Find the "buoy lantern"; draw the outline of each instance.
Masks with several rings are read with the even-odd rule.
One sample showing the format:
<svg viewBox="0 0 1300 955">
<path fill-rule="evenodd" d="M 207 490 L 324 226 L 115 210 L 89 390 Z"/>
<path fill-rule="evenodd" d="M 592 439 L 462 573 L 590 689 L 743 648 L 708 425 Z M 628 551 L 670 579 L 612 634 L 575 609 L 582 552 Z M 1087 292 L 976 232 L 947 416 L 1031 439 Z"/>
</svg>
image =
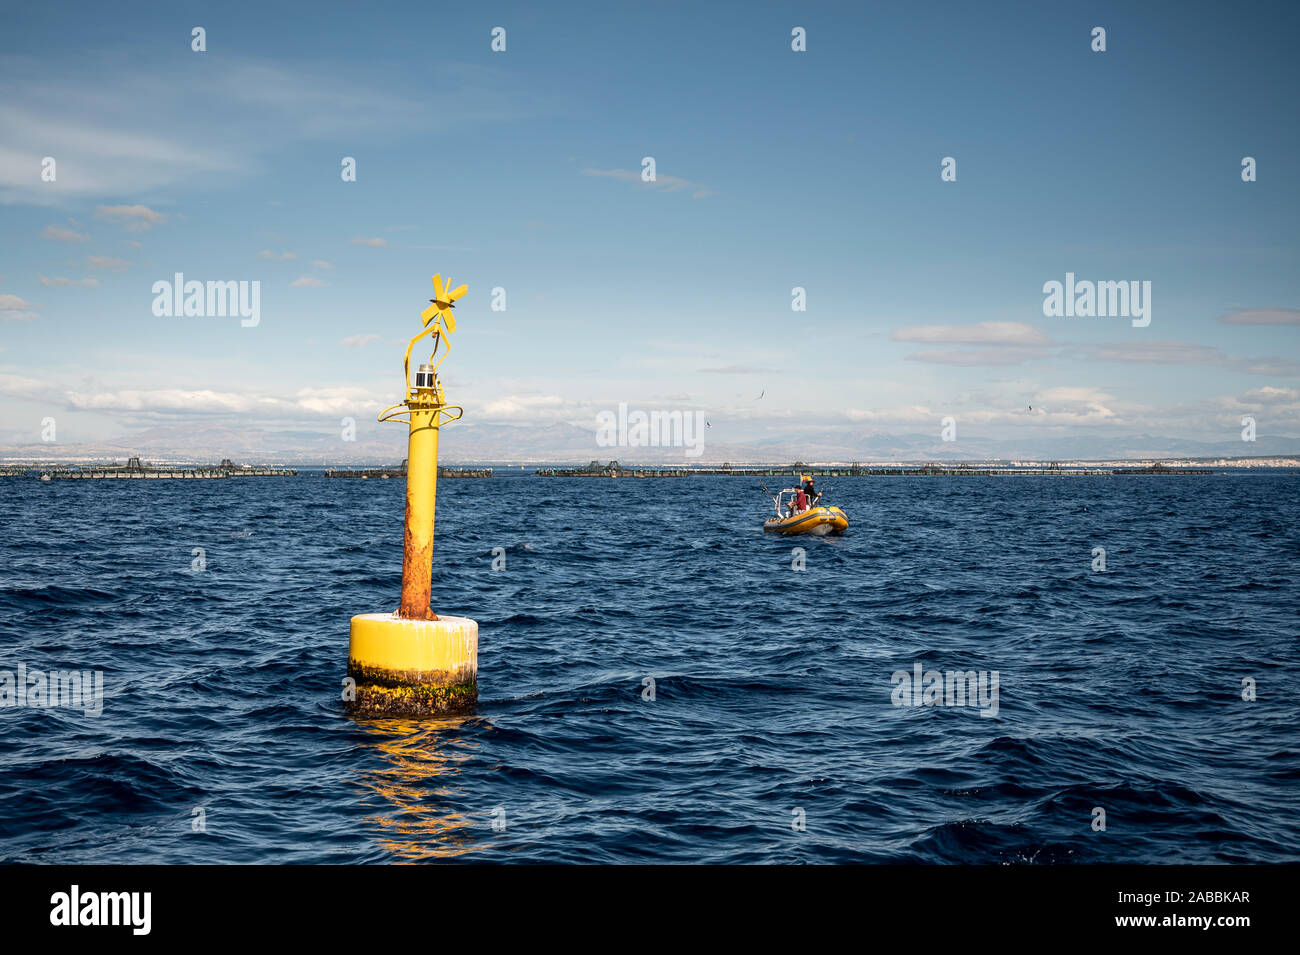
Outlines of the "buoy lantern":
<svg viewBox="0 0 1300 955">
<path fill-rule="evenodd" d="M 344 692 L 345 707 L 351 715 L 370 718 L 437 716 L 471 711 L 477 702 L 478 623 L 466 617 L 439 616 L 430 609 L 439 427 L 461 417 L 463 408 L 448 405 L 436 371 L 449 351 L 449 334 L 455 330 L 454 303 L 467 292 L 467 286 L 444 288 L 440 274 L 433 277 L 435 297 L 421 315 L 426 327 L 407 346 L 404 362 L 404 401 L 381 412 L 379 421 L 405 421 L 409 426 L 403 575 L 399 607 L 395 612 L 361 614 L 351 618 L 348 673 L 351 683 Z M 428 362 L 419 366 L 412 386 L 409 360 L 417 341 L 431 334 L 433 349 Z M 443 354 L 434 362 L 440 342 Z"/>
</svg>

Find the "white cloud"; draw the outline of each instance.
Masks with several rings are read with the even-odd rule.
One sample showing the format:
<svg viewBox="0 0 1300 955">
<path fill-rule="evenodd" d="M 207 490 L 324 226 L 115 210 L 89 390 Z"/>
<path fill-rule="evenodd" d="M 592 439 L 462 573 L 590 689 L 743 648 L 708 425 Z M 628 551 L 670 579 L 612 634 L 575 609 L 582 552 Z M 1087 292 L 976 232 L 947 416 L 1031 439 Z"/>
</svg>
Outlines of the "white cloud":
<svg viewBox="0 0 1300 955">
<path fill-rule="evenodd" d="M 312 267 L 319 270 L 334 270 L 334 265 L 324 260 L 318 259 L 312 261 Z"/>
<path fill-rule="evenodd" d="M 1247 391 L 1239 399 L 1244 402 L 1258 404 L 1283 404 L 1300 402 L 1300 390 L 1273 386 L 1264 386 Z"/>
<path fill-rule="evenodd" d="M 113 392 L 88 393 L 71 391 L 67 393 L 67 402 L 74 408 L 82 410 L 121 411 L 135 412 L 146 411 L 197 412 L 247 412 L 263 408 L 272 409 L 279 403 L 274 400 L 250 394 L 218 392 L 210 390 L 159 389 L 147 390 L 129 389 Z"/>
<path fill-rule="evenodd" d="M 1300 362 L 1287 357 L 1268 357 L 1248 358 L 1231 356 L 1214 347 L 1174 341 L 1156 340 L 1104 344 L 1091 346 L 1077 346 L 1066 350 L 1066 355 L 1076 355 L 1088 360 L 1173 365 L 1195 365 L 1223 367 L 1250 374 L 1287 377 L 1300 377 Z"/>
<path fill-rule="evenodd" d="M 1245 325 L 1295 325 L 1300 324 L 1300 309 L 1286 308 L 1265 308 L 1259 309 L 1239 310 L 1220 317 L 1219 321 L 1224 324 Z"/>
<path fill-rule="evenodd" d="M 1119 361 L 1158 364 L 1222 364 L 1227 358 L 1220 350 L 1211 347 L 1172 341 L 1153 340 L 1102 344 L 1094 346 L 1086 346 L 1078 349 L 1079 353 L 1093 360 L 1104 361 Z"/>
<path fill-rule="evenodd" d="M 336 388 L 305 388 L 298 391 L 291 404 L 295 410 L 318 414 L 338 415 L 353 412 L 375 410 L 389 403 L 386 399 L 387 395 L 378 395 L 364 388 L 356 387 L 338 387 Z"/>
<path fill-rule="evenodd" d="M 1074 404 L 1082 403 L 1090 404 L 1114 399 L 1112 395 L 1107 394 L 1094 387 L 1084 386 L 1059 386 L 1040 390 L 1035 397 L 1040 401 L 1056 402 Z"/>
<path fill-rule="evenodd" d="M 1002 366 L 1020 364 L 1028 361 L 1045 359 L 1047 355 L 1043 350 L 1030 348 L 993 348 L 983 349 L 931 349 L 906 355 L 906 360 L 957 366 Z"/>
<path fill-rule="evenodd" d="M 933 424 L 943 416 L 923 405 L 904 405 L 886 409 L 846 409 L 845 415 L 850 421 L 879 424 L 886 423 L 914 425 Z"/>
<path fill-rule="evenodd" d="M 674 176 L 657 174 L 653 181 L 643 181 L 640 170 L 586 168 L 582 170 L 582 174 L 588 176 L 613 179 L 617 181 L 633 183 L 641 188 L 666 192 L 675 192 L 687 189 L 692 189 L 692 198 L 706 198 L 717 193 L 689 180 Z"/>
<path fill-rule="evenodd" d="M 263 415 L 314 415 L 366 410 L 379 402 L 380 397 L 363 388 L 342 387 L 338 388 L 303 388 L 291 397 L 245 392 L 224 392 L 205 389 L 132 389 L 98 392 L 67 391 L 66 400 L 70 407 L 81 410 L 136 414 L 205 415 L 228 413 Z"/>
<path fill-rule="evenodd" d="M 1022 406 L 1017 399 L 966 398 L 935 408 L 924 405 L 901 405 L 880 409 L 847 409 L 843 415 L 851 422 L 864 423 L 883 428 L 907 428 L 931 431 L 938 437 L 941 418 L 952 414 L 960 425 L 1013 425 L 1018 429 L 1029 423 L 1039 426 L 1049 426 L 1115 424 L 1121 421 L 1120 414 L 1109 405 L 1113 397 L 1095 388 L 1062 386 L 1041 390 Z M 1035 406 L 1032 415 L 1028 414 L 1027 404 Z"/>
<path fill-rule="evenodd" d="M 9 145 L 0 146 L 0 202 L 22 201 L 37 204 L 51 204 L 80 197 L 128 193 L 170 184 L 188 174 L 225 174 L 233 168 L 230 163 L 214 160 L 213 154 L 161 139 L 147 133 L 135 134 L 102 125 L 101 118 L 67 119 L 34 109 L 23 109 L 0 105 L 0 128 L 4 128 Z M 58 163 L 56 184 L 43 183 L 27 170 L 38 169 L 44 155 L 52 155 Z"/>
<path fill-rule="evenodd" d="M 20 54 L 0 55 L 0 200 L 50 205 L 87 196 L 106 199 L 153 193 L 181 182 L 220 183 L 259 171 L 266 157 L 295 142 L 364 136 L 369 143 L 392 141 L 436 128 L 444 136 L 452 128 L 525 119 L 554 113 L 563 103 L 507 69 L 438 60 L 418 79 L 403 64 L 372 64 L 361 80 L 345 62 L 324 60 L 309 66 L 223 54 L 220 70 L 205 70 L 183 45 L 187 55 L 148 63 L 121 54 L 52 49 L 37 56 Z M 42 182 L 38 173 L 45 155 L 57 160 L 57 183 Z M 424 95 L 430 81 L 440 91 L 435 101 Z"/>
<path fill-rule="evenodd" d="M 33 304 L 16 295 L 0 293 L 0 322 L 29 321 L 37 317 L 36 310 L 39 306 Z"/>
<path fill-rule="evenodd" d="M 91 268 L 112 270 L 113 271 L 124 271 L 130 267 L 131 262 L 111 257 L 89 256 L 88 261 Z"/>
<path fill-rule="evenodd" d="M 289 252 L 278 254 L 270 250 L 262 250 L 256 256 L 261 259 L 297 260 L 299 257 L 297 253 Z"/>
<path fill-rule="evenodd" d="M 698 373 L 707 374 L 739 375 L 760 374 L 768 374 L 775 373 L 773 369 L 748 365 L 730 365 L 725 366 L 701 368 Z"/>
<path fill-rule="evenodd" d="M 362 245 L 375 248 L 381 248 L 389 246 L 387 241 L 381 237 L 364 237 L 358 236 L 350 240 L 350 244 L 357 245 Z"/>
<path fill-rule="evenodd" d="M 1300 363 L 1293 359 L 1283 358 L 1257 358 L 1247 359 L 1230 359 L 1231 366 L 1238 370 L 1263 376 L 1288 377 L 1300 377 Z"/>
<path fill-rule="evenodd" d="M 47 287 L 56 287 L 79 286 L 87 287 L 91 288 L 98 287 L 99 281 L 93 277 L 87 277 L 82 279 L 76 280 L 65 277 L 60 277 L 48 278 L 44 276 L 38 276 L 41 285 Z"/>
<path fill-rule="evenodd" d="M 550 423 L 563 422 L 596 428 L 595 417 L 598 409 L 617 410 L 617 404 L 601 404 L 587 400 L 575 400 L 556 395 L 518 395 L 512 394 L 495 397 L 481 404 L 469 399 L 462 402 L 467 408 L 467 416 L 473 420 L 489 420 L 499 423 Z"/>
<path fill-rule="evenodd" d="M 69 242 L 86 242 L 90 240 L 89 236 L 71 229 L 53 225 L 47 225 L 41 234 L 42 238 L 56 241 Z"/>
<path fill-rule="evenodd" d="M 345 347 L 354 348 L 362 348 L 369 344 L 380 340 L 380 336 L 375 334 L 349 336 L 341 340 L 340 344 Z"/>
<path fill-rule="evenodd" d="M 96 213 L 96 218 L 103 218 L 123 223 L 129 232 L 137 232 L 146 231 L 157 225 L 165 223 L 168 215 L 156 211 L 146 206 L 137 204 L 133 205 L 99 206 Z"/>
<path fill-rule="evenodd" d="M 0 372 L 0 394 L 15 397 L 34 397 L 40 395 L 48 390 L 48 383 L 30 378 Z"/>
<path fill-rule="evenodd" d="M 1117 412 L 1108 406 L 1115 397 L 1094 387 L 1082 386 L 1058 386 L 1039 390 L 1030 403 L 1035 405 L 1039 416 L 1046 416 L 1053 423 L 1090 423 L 1117 418 Z"/>
<path fill-rule="evenodd" d="M 1018 322 L 1003 321 L 999 322 L 985 322 L 967 326 L 947 325 L 914 326 L 896 329 L 890 335 L 891 340 L 914 343 L 1031 346 L 1048 345 L 1048 340 L 1041 330 L 1031 325 Z"/>
<path fill-rule="evenodd" d="M 313 276 L 302 276 L 290 283 L 290 287 L 325 287 L 331 284 Z"/>
</svg>

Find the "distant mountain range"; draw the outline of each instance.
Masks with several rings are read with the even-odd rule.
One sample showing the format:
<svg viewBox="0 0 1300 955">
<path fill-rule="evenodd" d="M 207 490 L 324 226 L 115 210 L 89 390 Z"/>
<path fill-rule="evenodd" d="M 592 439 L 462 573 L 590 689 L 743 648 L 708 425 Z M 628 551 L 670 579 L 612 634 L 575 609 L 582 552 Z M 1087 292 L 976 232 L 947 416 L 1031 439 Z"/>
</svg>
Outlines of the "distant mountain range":
<svg viewBox="0 0 1300 955">
<path fill-rule="evenodd" d="M 701 455 L 688 457 L 681 448 L 600 447 L 593 431 L 563 423 L 535 426 L 458 423 L 441 430 L 440 459 L 443 463 L 521 464 L 584 464 L 592 460 L 617 460 L 625 464 L 769 464 L 802 461 L 812 463 L 1026 460 L 1137 460 L 1177 458 L 1300 456 L 1300 438 L 1261 435 L 1253 444 L 1238 440 L 1204 441 L 1155 435 L 1103 435 L 1064 438 L 1032 436 L 1010 439 L 963 436 L 960 442 L 944 443 L 931 434 L 885 434 L 834 430 L 802 431 L 798 438 L 786 436 L 747 442 L 713 443 L 706 432 Z M 406 429 L 375 426 L 357 435 L 356 441 L 343 441 L 339 434 L 299 430 L 273 430 L 207 425 L 154 427 L 131 436 L 96 443 L 59 443 L 0 446 L 0 461 L 123 461 L 132 454 L 157 463 L 215 463 L 225 457 L 240 463 L 300 465 L 379 465 L 399 462 L 406 454 Z"/>
</svg>

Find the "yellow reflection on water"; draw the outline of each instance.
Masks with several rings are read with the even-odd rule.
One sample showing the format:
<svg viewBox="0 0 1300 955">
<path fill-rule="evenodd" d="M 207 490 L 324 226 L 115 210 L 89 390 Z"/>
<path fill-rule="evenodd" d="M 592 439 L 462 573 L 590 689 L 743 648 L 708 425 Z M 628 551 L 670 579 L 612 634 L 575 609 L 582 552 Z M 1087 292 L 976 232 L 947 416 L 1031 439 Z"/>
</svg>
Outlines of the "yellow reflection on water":
<svg viewBox="0 0 1300 955">
<path fill-rule="evenodd" d="M 371 737 L 361 745 L 374 748 L 388 764 L 385 768 L 364 773 L 357 780 L 361 787 L 379 796 L 383 802 L 377 814 L 366 819 L 378 828 L 379 844 L 401 863 L 451 859 L 470 853 L 477 848 L 470 830 L 484 825 L 449 807 L 465 798 L 464 792 L 456 783 L 461 764 L 472 757 L 479 744 L 472 738 L 457 732 L 467 721 L 467 717 L 435 720 L 387 720 L 356 723 L 357 728 Z"/>
</svg>

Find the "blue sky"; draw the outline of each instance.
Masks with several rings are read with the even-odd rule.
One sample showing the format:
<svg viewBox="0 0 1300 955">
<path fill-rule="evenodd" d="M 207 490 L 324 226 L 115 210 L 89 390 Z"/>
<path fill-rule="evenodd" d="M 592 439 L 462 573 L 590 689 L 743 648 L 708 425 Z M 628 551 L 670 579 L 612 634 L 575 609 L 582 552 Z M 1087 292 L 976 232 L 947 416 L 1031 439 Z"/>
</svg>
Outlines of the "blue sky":
<svg viewBox="0 0 1300 955">
<path fill-rule="evenodd" d="M 617 407 L 703 409 L 727 442 L 797 434 L 807 424 L 870 433 L 935 432 L 953 414 L 967 433 L 993 436 L 1151 433 L 1228 441 L 1251 413 L 1265 433 L 1300 436 L 1300 148 L 1295 107 L 1299 14 L 1291 3 L 579 4 L 376 4 L 279 9 L 267 4 L 6 5 L 0 54 L 0 445 L 39 442 L 42 417 L 57 417 L 60 442 L 100 441 L 189 420 L 336 433 L 345 414 L 367 428 L 380 408 L 397 401 L 402 346 L 417 329 L 434 271 L 469 285 L 444 377 L 470 423 L 594 423 L 597 411 Z M 1082 279 L 1151 281 L 1152 324 L 1140 329 L 1119 318 L 1044 318 L 1042 285 L 1070 272 Z M 261 320 L 155 317 L 151 286 L 178 271 L 188 279 L 261 281 Z M 639 182 L 643 156 L 655 157 L 658 182 Z M 57 159 L 57 181 L 40 181 L 41 157 Z M 1258 160 L 1258 182 L 1241 181 L 1243 156 Z M 807 312 L 790 311 L 792 287 L 807 289 Z M 939 181 L 944 156 L 957 159 L 957 182 Z M 342 157 L 356 157 L 357 182 L 340 180 Z M 1090 50 L 1092 27 L 1107 29 L 1107 52 Z M 792 27 L 807 29 L 807 52 L 791 51 Z M 192 27 L 206 29 L 207 52 L 191 51 Z M 507 51 L 490 50 L 494 26 L 506 28 Z M 489 309 L 493 287 L 506 289 L 506 311 Z"/>
</svg>

